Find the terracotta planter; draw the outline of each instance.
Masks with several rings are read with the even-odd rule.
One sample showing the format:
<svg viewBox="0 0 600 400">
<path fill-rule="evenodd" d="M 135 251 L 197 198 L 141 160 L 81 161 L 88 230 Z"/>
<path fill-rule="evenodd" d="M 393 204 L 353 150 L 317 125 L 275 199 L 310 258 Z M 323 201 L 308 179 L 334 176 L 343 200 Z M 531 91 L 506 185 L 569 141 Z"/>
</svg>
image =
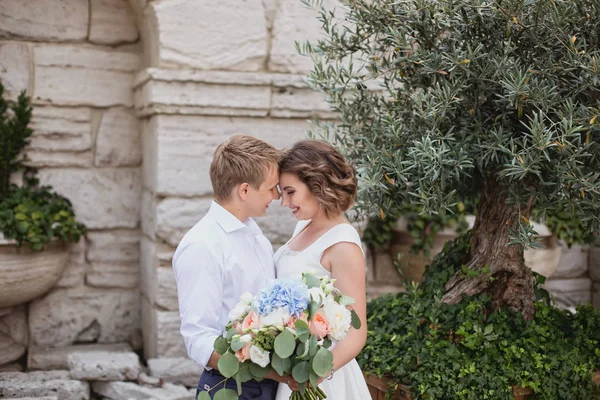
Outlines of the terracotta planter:
<svg viewBox="0 0 600 400">
<path fill-rule="evenodd" d="M 24 246 L 19 249 L 14 241 L 0 238 L 0 308 L 9 307 L 25 303 L 43 295 L 51 289 L 59 279 L 67 263 L 69 255 L 68 246 L 61 242 L 54 242 L 46 246 L 43 251 L 35 252 Z"/>
<path fill-rule="evenodd" d="M 513 387 L 514 393 L 514 399 L 517 400 L 525 400 L 529 399 L 534 392 L 531 388 L 526 388 L 516 387 L 517 386 Z"/>
<path fill-rule="evenodd" d="M 385 400 L 385 396 L 390 387 L 386 379 L 382 379 L 372 375 L 364 374 L 372 399 L 375 400 Z M 526 400 L 530 398 L 533 393 L 533 390 L 529 388 L 514 387 L 514 400 Z M 394 400 L 411 400 L 409 389 L 406 386 L 402 385 L 395 391 Z M 600 373 L 597 373 L 593 381 L 600 384 Z"/>
<path fill-rule="evenodd" d="M 364 374 L 367 385 L 372 398 L 372 400 L 386 400 L 386 394 L 390 388 L 387 380 L 379 378 L 373 375 Z M 403 385 L 401 385 L 396 391 L 393 398 L 395 400 L 410 400 L 410 393 L 407 387 Z"/>
</svg>

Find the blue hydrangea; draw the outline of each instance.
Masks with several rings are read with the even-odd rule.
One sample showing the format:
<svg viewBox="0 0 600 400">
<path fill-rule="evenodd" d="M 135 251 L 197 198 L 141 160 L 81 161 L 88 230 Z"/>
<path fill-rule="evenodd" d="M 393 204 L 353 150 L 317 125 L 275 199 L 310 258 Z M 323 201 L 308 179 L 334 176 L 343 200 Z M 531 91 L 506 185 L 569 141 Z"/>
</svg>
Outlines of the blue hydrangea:
<svg viewBox="0 0 600 400">
<path fill-rule="evenodd" d="M 303 282 L 294 280 L 284 279 L 276 279 L 270 283 L 267 287 L 261 290 L 255 298 L 253 306 L 260 315 L 265 315 L 270 313 L 277 308 L 287 308 L 290 314 L 297 317 L 308 307 L 309 301 L 308 287 Z"/>
</svg>

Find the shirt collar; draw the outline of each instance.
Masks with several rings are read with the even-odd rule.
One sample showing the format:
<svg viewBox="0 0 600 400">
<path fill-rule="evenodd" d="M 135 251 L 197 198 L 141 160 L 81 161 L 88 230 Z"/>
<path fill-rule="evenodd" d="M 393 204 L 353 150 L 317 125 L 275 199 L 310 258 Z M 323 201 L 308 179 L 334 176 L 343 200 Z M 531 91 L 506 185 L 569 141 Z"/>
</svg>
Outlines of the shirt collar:
<svg viewBox="0 0 600 400">
<path fill-rule="evenodd" d="M 215 201 L 213 200 L 208 213 L 221 227 L 226 233 L 230 233 L 240 229 L 250 229 L 255 234 L 262 234 L 261 230 L 253 219 L 249 218 L 243 222 L 241 221 L 231 213 Z"/>
</svg>

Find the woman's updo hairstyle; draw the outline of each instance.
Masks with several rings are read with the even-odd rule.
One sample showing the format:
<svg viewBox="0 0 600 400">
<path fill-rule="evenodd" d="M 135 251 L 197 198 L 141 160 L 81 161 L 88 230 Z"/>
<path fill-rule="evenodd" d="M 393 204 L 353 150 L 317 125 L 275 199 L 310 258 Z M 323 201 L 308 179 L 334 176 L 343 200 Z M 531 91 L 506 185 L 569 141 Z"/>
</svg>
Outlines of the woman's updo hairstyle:
<svg viewBox="0 0 600 400">
<path fill-rule="evenodd" d="M 318 140 L 304 140 L 296 143 L 291 149 L 286 151 L 279 164 L 280 173 L 291 173 L 297 175 L 302 182 L 307 185 L 312 194 L 320 201 L 322 210 L 327 217 L 345 212 L 353 205 L 357 189 L 357 180 L 354 169 L 344 158 L 340 152 L 327 142 Z"/>
</svg>

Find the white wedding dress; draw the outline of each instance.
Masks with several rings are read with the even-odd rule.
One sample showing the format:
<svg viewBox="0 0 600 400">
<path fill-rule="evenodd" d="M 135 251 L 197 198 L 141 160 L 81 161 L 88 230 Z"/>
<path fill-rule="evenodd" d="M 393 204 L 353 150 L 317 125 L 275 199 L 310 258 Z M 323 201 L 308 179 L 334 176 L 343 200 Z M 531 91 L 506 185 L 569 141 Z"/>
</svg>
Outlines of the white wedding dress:
<svg viewBox="0 0 600 400">
<path fill-rule="evenodd" d="M 344 223 L 333 227 L 305 249 L 300 251 L 291 250 L 286 243 L 275 253 L 274 257 L 277 278 L 300 279 L 303 272 L 310 271 L 321 277 L 330 277 L 330 272 L 321 265 L 321 258 L 326 249 L 337 243 L 344 242 L 356 243 L 362 251 L 360 236 L 352 225 Z M 372 400 L 361 370 L 355 358 L 348 363 L 335 371 L 332 379 L 325 379 L 319 386 L 327 396 L 327 400 Z M 285 384 L 279 383 L 276 400 L 289 400 L 292 390 Z M 291 240 L 305 228 L 310 221 L 300 221 L 297 225 Z"/>
</svg>

